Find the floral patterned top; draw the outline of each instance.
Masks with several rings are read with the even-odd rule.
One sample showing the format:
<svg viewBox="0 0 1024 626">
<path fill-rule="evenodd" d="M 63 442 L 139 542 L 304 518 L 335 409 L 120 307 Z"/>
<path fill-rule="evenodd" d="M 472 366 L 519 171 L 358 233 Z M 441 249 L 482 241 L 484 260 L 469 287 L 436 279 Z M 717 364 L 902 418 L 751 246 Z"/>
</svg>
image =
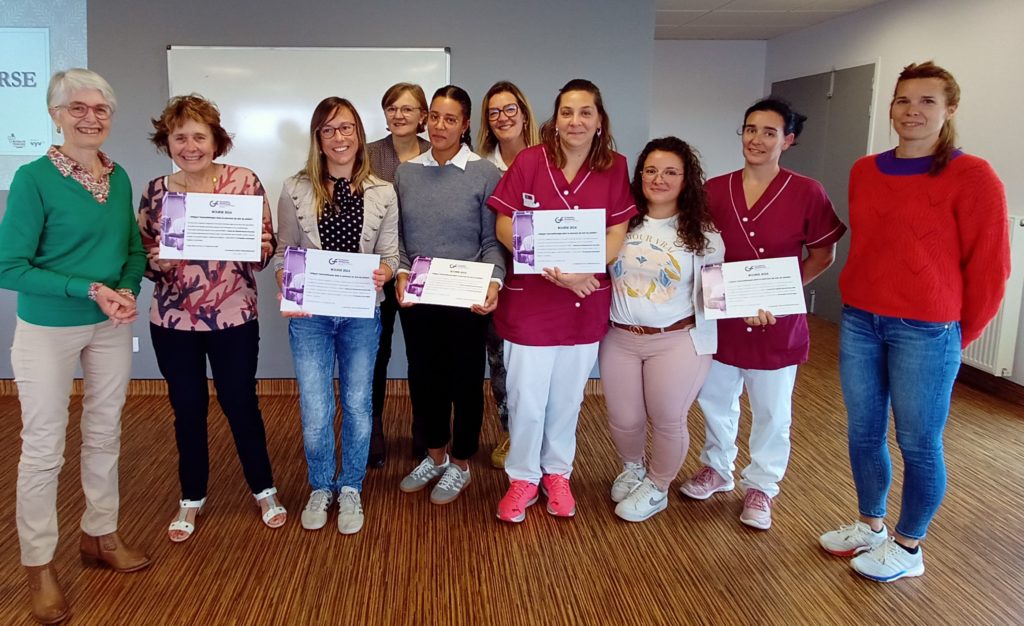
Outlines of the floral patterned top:
<svg viewBox="0 0 1024 626">
<path fill-rule="evenodd" d="M 104 152 L 98 152 L 98 157 L 103 168 L 103 173 L 100 179 L 96 179 L 88 169 L 76 161 L 60 152 L 56 146 L 51 146 L 46 154 L 49 159 L 65 178 L 71 177 L 78 182 L 101 204 L 105 204 L 110 192 L 110 175 L 114 170 L 115 164 Z"/>
<path fill-rule="evenodd" d="M 150 315 L 151 323 L 165 328 L 189 331 L 210 331 L 241 325 L 257 318 L 257 287 L 254 272 L 266 267 L 276 248 L 269 203 L 263 186 L 255 174 L 248 168 L 226 165 L 215 185 L 214 193 L 263 196 L 263 232 L 271 234 L 271 252 L 263 257 L 260 263 L 227 261 L 180 261 L 177 267 L 165 272 L 160 270 L 151 257 L 144 275 L 155 282 Z M 159 247 L 161 217 L 164 196 L 168 190 L 167 176 L 151 180 L 141 199 L 138 219 L 144 248 L 148 251 Z"/>
</svg>

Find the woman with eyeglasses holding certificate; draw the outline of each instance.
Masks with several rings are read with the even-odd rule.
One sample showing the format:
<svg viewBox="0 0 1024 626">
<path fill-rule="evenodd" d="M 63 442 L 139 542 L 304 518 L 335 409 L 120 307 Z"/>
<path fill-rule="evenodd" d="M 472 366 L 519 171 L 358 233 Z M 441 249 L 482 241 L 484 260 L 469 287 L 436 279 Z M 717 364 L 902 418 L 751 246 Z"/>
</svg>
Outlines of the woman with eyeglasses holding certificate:
<svg viewBox="0 0 1024 626">
<path fill-rule="evenodd" d="M 427 104 L 425 95 L 421 86 L 411 83 L 397 83 L 389 88 L 382 97 L 381 103 L 389 133 L 386 137 L 365 145 L 371 171 L 385 182 L 393 183 L 397 166 L 421 154 L 430 148 L 430 143 L 418 136 L 426 130 Z M 382 421 L 395 321 L 398 307 L 392 278 L 383 289 L 384 298 L 381 304 L 381 326 L 380 343 L 374 367 L 373 392 L 373 416 L 368 463 L 369 467 L 383 467 L 387 455 Z M 413 446 L 417 453 L 425 453 L 421 431 L 414 415 L 413 422 Z"/>
<path fill-rule="evenodd" d="M 704 175 L 697 154 L 689 145 L 674 136 L 650 141 L 639 156 L 631 185 L 639 213 L 631 219 L 626 240 L 610 267 L 612 283 L 611 328 L 600 344 L 599 363 L 607 403 L 609 428 L 624 469 L 612 484 L 611 495 L 618 517 L 635 523 L 645 520 L 668 507 L 668 489 L 684 462 L 689 446 L 687 414 L 709 371 L 717 343 L 717 324 L 704 318 L 701 272 L 704 266 L 723 262 L 725 251 L 721 236 L 714 226 L 704 190 Z M 649 421 L 652 445 L 644 465 Z"/>
<path fill-rule="evenodd" d="M 398 167 L 395 184 L 400 205 L 400 267 L 396 283 L 396 294 L 400 305 L 409 361 L 409 387 L 414 414 L 423 422 L 428 455 L 400 482 L 403 493 L 420 491 L 439 478 L 429 497 L 434 504 L 446 504 L 456 499 L 471 480 L 469 461 L 477 451 L 483 415 L 483 388 L 487 316 L 497 306 L 499 289 L 504 275 L 504 257 L 494 235 L 494 215 L 485 205 L 501 176 L 495 166 L 472 152 L 470 135 L 471 101 L 466 91 L 451 84 L 436 91 L 429 107 L 428 126 L 432 149 Z M 441 258 L 494 264 L 484 304 L 475 304 L 470 309 L 406 301 L 404 293 L 417 257 Z"/>
<path fill-rule="evenodd" d="M 484 96 L 481 111 L 479 138 L 479 153 L 489 160 L 504 174 L 519 153 L 526 148 L 539 143 L 539 136 L 533 111 L 525 96 L 517 86 L 507 81 L 499 81 L 492 86 Z M 504 435 L 502 440 L 491 452 L 491 464 L 498 469 L 503 469 L 509 446 L 506 376 L 503 354 L 503 341 L 496 331 L 492 318 L 488 324 L 487 353 L 492 393 Z"/>
<path fill-rule="evenodd" d="M 805 314 L 774 317 L 770 311 L 761 311 L 758 317 L 718 320 L 719 346 L 698 400 L 705 416 L 705 441 L 701 456 L 702 468 L 679 489 L 685 496 L 700 500 L 734 489 L 733 469 L 740 412 L 739 398 L 745 386 L 751 406 L 750 464 L 741 471 L 741 486 L 746 491 L 740 521 L 750 527 L 766 531 L 772 524 L 772 499 L 776 497 L 789 460 L 792 399 L 798 365 L 807 360 L 810 338 Z M 797 256 L 804 284 L 808 284 L 828 268 L 834 259 L 835 244 L 846 231 L 820 182 L 780 167 L 779 160 L 800 134 L 806 117 L 796 112 L 784 101 L 767 97 L 747 108 L 739 132 L 744 162 L 743 169 L 711 179 L 706 186 L 712 215 L 726 246 L 725 262 Z"/>
<path fill-rule="evenodd" d="M 509 522 L 522 522 L 529 506 L 536 502 L 540 485 L 546 490 L 548 514 L 571 518 L 577 509 L 569 484 L 576 450 L 576 427 L 586 383 L 598 355 L 598 343 L 607 331 L 611 299 L 610 284 L 606 274 L 566 273 L 555 267 L 536 275 L 511 275 L 494 319 L 499 335 L 504 338 L 509 410 L 510 446 L 505 468 L 511 484 L 498 506 L 498 519 Z M 519 211 L 604 209 L 606 263 L 616 258 L 627 231 L 628 221 L 637 211 L 630 190 L 625 156 L 615 152 L 609 117 L 596 84 L 577 78 L 564 85 L 555 100 L 553 116 L 541 129 L 541 144 L 521 151 L 487 203 L 497 212 L 497 237 L 508 250 L 513 250 L 513 215 Z"/>
<path fill-rule="evenodd" d="M 359 318 L 283 313 L 289 319 L 289 338 L 299 390 L 304 448 L 311 491 L 301 519 L 303 528 L 316 531 L 326 524 L 331 503 L 338 497 L 337 529 L 344 535 L 359 532 L 364 522 L 361 495 L 371 437 L 372 375 L 380 331 L 380 308 L 371 318 Z M 378 306 L 383 298 L 381 288 L 393 275 L 398 263 L 397 200 L 392 185 L 372 174 L 366 151 L 365 132 L 359 114 L 349 100 L 330 96 L 319 103 L 310 120 L 308 157 L 304 169 L 284 182 L 278 206 L 279 246 L 275 261 L 279 287 L 283 282 L 286 247 L 380 255 L 380 264 L 373 274 Z M 334 370 L 338 366 L 342 412 L 342 468 L 336 477 L 336 466 Z"/>
</svg>

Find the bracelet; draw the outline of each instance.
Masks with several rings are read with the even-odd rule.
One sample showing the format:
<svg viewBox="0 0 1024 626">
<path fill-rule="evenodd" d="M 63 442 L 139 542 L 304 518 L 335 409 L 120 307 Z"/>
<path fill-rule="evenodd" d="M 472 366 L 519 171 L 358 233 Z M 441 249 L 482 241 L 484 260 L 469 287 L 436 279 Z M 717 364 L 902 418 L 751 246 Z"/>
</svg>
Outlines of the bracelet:
<svg viewBox="0 0 1024 626">
<path fill-rule="evenodd" d="M 121 288 L 116 290 L 117 293 L 133 301 L 137 298 L 134 293 L 131 289 L 127 288 Z"/>
<path fill-rule="evenodd" d="M 95 301 L 97 300 L 98 290 L 105 285 L 99 282 L 92 282 L 89 287 L 88 293 L 87 295 L 90 300 Z"/>
</svg>

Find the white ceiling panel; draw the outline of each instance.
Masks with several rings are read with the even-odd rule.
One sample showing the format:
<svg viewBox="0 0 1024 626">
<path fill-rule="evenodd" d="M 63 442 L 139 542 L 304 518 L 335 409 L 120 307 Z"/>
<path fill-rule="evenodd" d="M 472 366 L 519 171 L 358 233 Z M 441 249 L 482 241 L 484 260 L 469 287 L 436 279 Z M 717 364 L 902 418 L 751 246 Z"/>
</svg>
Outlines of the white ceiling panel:
<svg viewBox="0 0 1024 626">
<path fill-rule="evenodd" d="M 839 17 L 887 0 L 656 0 L 656 18 L 655 39 L 769 39 Z"/>
</svg>

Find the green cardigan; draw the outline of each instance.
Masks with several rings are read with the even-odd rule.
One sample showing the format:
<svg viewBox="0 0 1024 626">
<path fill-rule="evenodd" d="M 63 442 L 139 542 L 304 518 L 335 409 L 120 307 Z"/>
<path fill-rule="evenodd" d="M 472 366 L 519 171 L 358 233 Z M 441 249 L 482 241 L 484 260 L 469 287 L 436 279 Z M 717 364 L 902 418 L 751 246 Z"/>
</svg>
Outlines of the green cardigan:
<svg viewBox="0 0 1024 626">
<path fill-rule="evenodd" d="M 71 177 L 65 178 L 48 157 L 44 156 L 19 168 L 10 187 L 5 215 L 0 223 L 0 287 L 18 292 L 17 313 L 19 318 L 31 324 L 61 327 L 94 324 L 107 319 L 96 303 L 87 298 L 91 282 L 100 282 L 114 289 L 128 288 L 138 295 L 146 259 L 133 209 L 130 179 L 118 164 L 110 176 L 110 192 L 106 204 L 101 204 L 78 182 Z"/>
</svg>

